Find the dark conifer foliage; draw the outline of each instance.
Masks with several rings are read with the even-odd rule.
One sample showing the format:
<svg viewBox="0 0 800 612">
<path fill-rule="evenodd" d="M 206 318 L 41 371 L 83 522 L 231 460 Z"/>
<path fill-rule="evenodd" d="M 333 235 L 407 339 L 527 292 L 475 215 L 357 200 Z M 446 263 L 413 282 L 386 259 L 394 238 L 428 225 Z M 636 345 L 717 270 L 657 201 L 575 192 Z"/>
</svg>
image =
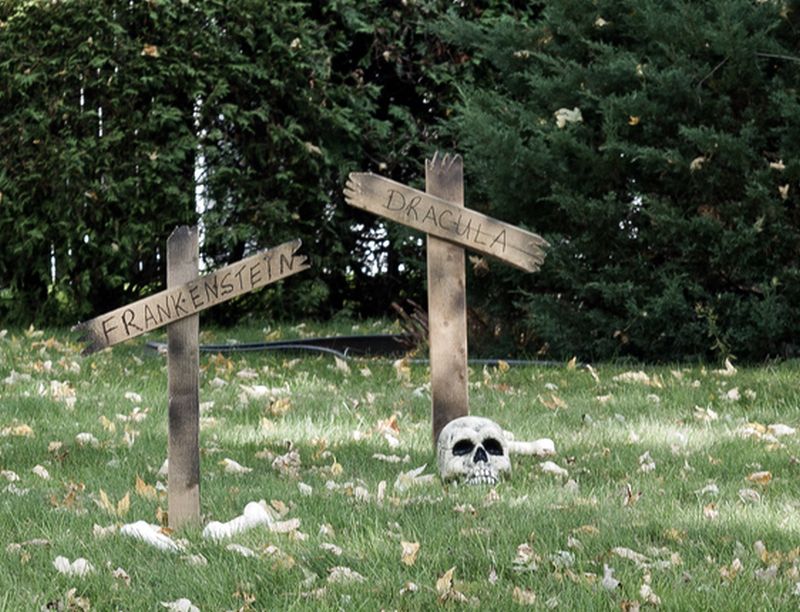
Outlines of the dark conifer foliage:
<svg viewBox="0 0 800 612">
<path fill-rule="evenodd" d="M 496 321 L 523 321 L 504 326 L 519 341 L 552 356 L 592 359 L 626 355 L 656 361 L 728 355 L 751 359 L 797 354 L 800 349 L 800 100 L 800 15 L 796 2 L 728 0 L 705 2 L 553 1 L 532 9 L 528 18 L 499 15 L 492 23 L 476 24 L 463 19 L 448 19 L 437 29 L 472 56 L 473 79 L 450 127 L 465 156 L 470 196 L 496 217 L 535 228 L 554 245 L 541 273 L 531 277 L 495 265 L 473 288 Z"/>
</svg>

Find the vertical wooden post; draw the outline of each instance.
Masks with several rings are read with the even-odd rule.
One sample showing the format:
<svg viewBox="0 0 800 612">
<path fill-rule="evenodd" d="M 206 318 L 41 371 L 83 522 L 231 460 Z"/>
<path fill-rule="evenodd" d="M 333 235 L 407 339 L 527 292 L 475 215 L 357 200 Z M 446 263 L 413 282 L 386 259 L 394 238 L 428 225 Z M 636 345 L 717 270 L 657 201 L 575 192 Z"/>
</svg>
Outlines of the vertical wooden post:
<svg viewBox="0 0 800 612">
<path fill-rule="evenodd" d="M 442 428 L 450 421 L 469 414 L 468 396 L 465 255 L 463 248 L 429 234 L 427 240 L 428 319 L 430 354 L 433 437 L 434 445 Z M 431 160 L 426 160 L 426 193 L 464 207 L 463 182 L 463 162 L 461 156 L 440 156 L 437 152 Z"/>
<path fill-rule="evenodd" d="M 168 454 L 168 519 L 170 528 L 176 529 L 188 524 L 200 524 L 199 417 L 199 315 L 195 314 L 170 324 L 167 329 L 168 337 L 168 425 L 169 429 Z M 181 285 L 196 278 L 198 274 L 198 236 L 196 227 L 181 226 L 175 229 L 167 241 L 167 286 L 172 287 Z"/>
</svg>

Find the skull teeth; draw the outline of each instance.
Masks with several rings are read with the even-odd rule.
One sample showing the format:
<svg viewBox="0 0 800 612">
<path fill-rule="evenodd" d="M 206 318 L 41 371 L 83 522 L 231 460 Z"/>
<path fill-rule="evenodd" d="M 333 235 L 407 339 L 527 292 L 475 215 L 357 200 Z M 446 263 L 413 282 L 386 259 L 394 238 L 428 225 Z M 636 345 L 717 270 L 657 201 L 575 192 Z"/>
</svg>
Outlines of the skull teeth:
<svg viewBox="0 0 800 612">
<path fill-rule="evenodd" d="M 469 485 L 479 485 L 483 484 L 494 485 L 498 483 L 499 479 L 495 472 L 488 468 L 481 468 L 470 473 L 465 480 L 465 483 Z"/>
</svg>

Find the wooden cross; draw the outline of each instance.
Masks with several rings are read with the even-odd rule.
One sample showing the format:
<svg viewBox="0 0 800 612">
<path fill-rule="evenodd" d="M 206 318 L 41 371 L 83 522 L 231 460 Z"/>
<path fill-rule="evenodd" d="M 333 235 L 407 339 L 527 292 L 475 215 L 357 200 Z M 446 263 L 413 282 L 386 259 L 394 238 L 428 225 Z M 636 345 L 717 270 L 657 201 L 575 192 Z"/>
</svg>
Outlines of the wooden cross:
<svg viewBox="0 0 800 612">
<path fill-rule="evenodd" d="M 351 173 L 344 191 L 348 204 L 424 232 L 427 237 L 428 318 L 431 377 L 433 439 L 435 444 L 441 429 L 451 420 L 469 414 L 467 364 L 467 339 L 464 247 L 488 255 L 527 272 L 534 272 L 541 267 L 548 243 L 539 236 L 464 207 L 463 186 L 463 164 L 461 156 L 437 155 L 426 161 L 426 192 L 420 191 L 372 173 Z"/>
<path fill-rule="evenodd" d="M 167 350 L 168 376 L 168 519 L 170 528 L 176 529 L 188 524 L 198 524 L 200 520 L 199 411 L 199 312 L 238 296 L 309 268 L 307 257 L 298 253 L 302 241 L 294 240 L 260 252 L 198 278 L 198 236 L 196 227 L 181 226 L 175 229 L 167 241 L 167 289 L 158 293 L 75 326 L 73 330 L 81 332 L 88 344 L 83 354 L 89 354 L 166 325 L 168 337 Z"/>
</svg>

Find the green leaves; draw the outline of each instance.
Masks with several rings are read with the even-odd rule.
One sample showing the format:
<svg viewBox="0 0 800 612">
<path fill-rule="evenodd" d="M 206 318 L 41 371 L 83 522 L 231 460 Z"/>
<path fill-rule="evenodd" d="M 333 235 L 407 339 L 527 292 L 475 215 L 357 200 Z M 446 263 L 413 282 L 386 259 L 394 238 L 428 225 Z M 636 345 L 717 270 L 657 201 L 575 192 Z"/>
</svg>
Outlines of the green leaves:
<svg viewBox="0 0 800 612">
<path fill-rule="evenodd" d="M 794 35 L 790 33 L 791 10 L 758 4 L 722 1 L 702 4 L 550 2 L 540 16 L 536 7 L 528 11 L 533 27 L 501 17 L 484 20 L 479 29 L 465 19 L 444 23 L 441 34 L 484 66 L 466 90 L 463 103 L 449 127 L 465 155 L 469 189 L 475 199 L 491 202 L 495 216 L 527 224 L 554 244 L 540 274 L 494 273 L 475 285 L 485 312 L 500 322 L 527 319 L 527 325 L 502 325 L 509 335 L 528 339 L 527 348 L 565 358 L 576 352 L 587 358 L 626 356 L 662 360 L 711 355 L 724 349 L 744 359 L 797 353 L 792 331 L 799 323 L 790 306 L 800 298 L 796 289 L 783 286 L 765 293 L 769 279 L 795 273 L 799 260 L 783 246 L 800 240 L 794 179 L 788 179 L 786 160 L 800 158 L 797 141 L 798 113 L 785 112 L 797 102 L 789 93 L 799 86 Z M 497 295 L 525 295 L 512 307 Z M 701 313 L 714 312 L 713 326 Z"/>
</svg>

